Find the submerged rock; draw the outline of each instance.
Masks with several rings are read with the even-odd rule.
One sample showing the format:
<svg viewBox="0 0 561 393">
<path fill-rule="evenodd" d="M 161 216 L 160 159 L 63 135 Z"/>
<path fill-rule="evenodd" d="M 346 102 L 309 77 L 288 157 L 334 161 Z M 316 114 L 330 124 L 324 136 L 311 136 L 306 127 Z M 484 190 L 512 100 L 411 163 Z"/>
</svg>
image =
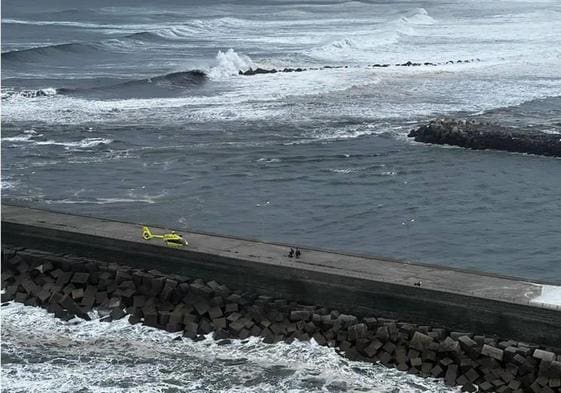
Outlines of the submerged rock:
<svg viewBox="0 0 561 393">
<path fill-rule="evenodd" d="M 458 146 L 473 149 L 491 149 L 540 155 L 561 157 L 561 134 L 549 134 L 526 128 L 505 127 L 497 124 L 483 123 L 475 121 L 448 119 L 438 119 L 411 131 L 408 135 L 419 142 Z"/>
</svg>

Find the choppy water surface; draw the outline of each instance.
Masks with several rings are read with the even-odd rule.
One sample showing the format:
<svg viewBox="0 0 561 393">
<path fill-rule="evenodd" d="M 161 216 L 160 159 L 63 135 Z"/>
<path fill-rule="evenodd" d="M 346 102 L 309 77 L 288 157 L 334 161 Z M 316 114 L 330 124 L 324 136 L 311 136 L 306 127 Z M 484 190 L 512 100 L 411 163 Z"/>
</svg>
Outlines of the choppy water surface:
<svg viewBox="0 0 561 393">
<path fill-rule="evenodd" d="M 343 359 L 333 350 L 308 342 L 268 345 L 255 338 L 243 341 L 235 340 L 229 345 L 219 345 L 211 338 L 195 343 L 188 339 L 175 341 L 177 335 L 138 325 L 131 325 L 125 320 L 110 323 L 75 320 L 68 322 L 57 320 L 41 309 L 12 303 L 1 308 L 2 322 L 2 392 L 202 392 L 207 391 L 238 392 L 340 392 L 419 393 L 423 392 L 442 393 L 460 391 L 444 386 L 436 381 L 419 378 L 377 365 Z"/>
<path fill-rule="evenodd" d="M 489 271 L 561 283 L 561 161 L 557 159 L 489 151 L 474 151 L 417 144 L 406 139 L 409 129 L 435 116 L 464 116 L 561 134 L 561 5 L 558 0 L 526 1 L 295 1 L 191 2 L 178 0 L 97 2 L 6 0 L 2 5 L 2 192 L 4 201 L 77 213 L 337 249 Z M 348 390 L 384 392 L 446 391 L 446 389 L 374 366 L 347 362 L 329 350 L 305 344 L 268 346 L 255 341 L 217 348 L 214 343 L 173 342 L 169 335 L 121 323 L 105 325 L 93 321 L 73 325 L 55 321 L 39 310 L 12 305 L 2 308 L 2 384 L 7 391 L 107 391 L 135 390 L 293 391 Z M 252 68 L 318 67 L 348 67 L 242 77 L 237 71 Z M 411 62 L 436 62 L 439 66 L 370 68 L 369 64 Z"/>
<path fill-rule="evenodd" d="M 57 210 L 315 246 L 477 269 L 561 283 L 561 163 L 556 159 L 488 151 L 472 151 L 415 144 L 405 137 L 412 127 L 435 116 L 469 116 L 516 126 L 530 126 L 552 133 L 561 133 L 561 6 L 558 1 L 346 2 L 207 2 L 204 6 L 182 1 L 80 4 L 65 0 L 45 3 L 4 1 L 2 25 L 2 188 L 4 199 Z M 313 67 L 328 65 L 348 68 L 243 77 L 237 72 L 252 67 Z M 373 64 L 409 62 L 436 62 L 439 66 L 370 68 Z"/>
</svg>

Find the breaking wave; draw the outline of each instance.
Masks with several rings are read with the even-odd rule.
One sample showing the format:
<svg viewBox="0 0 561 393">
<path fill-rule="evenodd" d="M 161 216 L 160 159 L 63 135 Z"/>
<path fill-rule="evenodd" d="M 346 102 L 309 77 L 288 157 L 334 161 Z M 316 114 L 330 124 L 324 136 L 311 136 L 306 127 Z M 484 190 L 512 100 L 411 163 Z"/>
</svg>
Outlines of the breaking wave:
<svg viewBox="0 0 561 393">
<path fill-rule="evenodd" d="M 93 320 L 85 321 L 76 319 L 66 322 L 54 318 L 42 309 L 11 302 L 2 307 L 2 357 L 6 360 L 1 369 L 3 387 L 8 391 L 45 392 L 105 391 L 118 392 L 144 391 L 157 392 L 181 391 L 248 392 L 276 393 L 281 392 L 343 392 L 347 391 L 381 393 L 395 392 L 410 393 L 448 393 L 460 391 L 435 380 L 421 378 L 379 365 L 344 359 L 333 349 L 320 346 L 313 342 L 266 344 L 257 338 L 219 343 L 210 337 L 198 342 L 180 338 L 177 334 L 169 333 L 141 325 L 130 325 L 126 318 L 110 323 L 102 322 L 92 313 Z"/>
<path fill-rule="evenodd" d="M 95 137 L 87 138 L 77 141 L 67 141 L 67 142 L 51 140 L 39 140 L 44 134 L 38 134 L 33 130 L 27 130 L 22 134 L 10 137 L 1 137 L 2 142 L 23 143 L 27 143 L 39 146 L 48 146 L 46 145 L 62 146 L 67 149 L 86 149 L 102 145 L 107 145 L 113 142 L 113 139 Z"/>
<path fill-rule="evenodd" d="M 257 68 L 254 62 L 247 55 L 240 55 L 230 48 L 225 52 L 219 51 L 216 57 L 216 60 L 218 64 L 209 71 L 209 77 L 212 79 L 226 79 L 234 75 L 238 75 L 239 71 L 246 71 L 251 68 Z"/>
<path fill-rule="evenodd" d="M 141 41 L 144 42 L 155 42 L 162 41 L 163 37 L 157 33 L 153 32 L 144 31 L 142 32 L 138 32 L 130 34 L 124 37 L 124 38 Z"/>
<path fill-rule="evenodd" d="M 199 85 L 205 82 L 208 78 L 205 72 L 198 70 L 175 72 L 150 78 L 136 79 L 124 82 L 108 85 L 90 88 L 63 88 L 57 89 L 57 93 L 64 94 L 69 94 L 88 91 L 111 90 L 131 87 L 148 87 L 153 86 L 163 88 L 184 89 L 190 87 Z"/>
<path fill-rule="evenodd" d="M 139 89 L 148 88 L 154 88 L 182 90 L 203 84 L 208 78 L 205 72 L 198 70 L 192 70 L 190 71 L 174 72 L 149 78 L 139 79 L 135 79 L 123 82 L 94 87 L 58 88 L 48 88 L 33 90 L 18 90 L 11 88 L 3 88 L 1 94 L 2 100 L 49 97 L 57 95 L 66 95 L 81 94 L 117 91 L 126 95 L 128 88 L 137 93 Z"/>
<path fill-rule="evenodd" d="M 422 25 L 430 25 L 436 23 L 436 22 L 428 13 L 424 8 L 417 8 L 417 9 L 400 18 L 400 22 L 405 24 Z"/>
<path fill-rule="evenodd" d="M 3 88 L 1 92 L 1 99 L 4 100 L 12 98 L 33 98 L 42 97 L 53 96 L 57 94 L 57 89 L 53 88 L 46 88 L 34 90 L 30 90 L 26 89 L 22 90 L 18 90 L 11 88 Z"/>
</svg>

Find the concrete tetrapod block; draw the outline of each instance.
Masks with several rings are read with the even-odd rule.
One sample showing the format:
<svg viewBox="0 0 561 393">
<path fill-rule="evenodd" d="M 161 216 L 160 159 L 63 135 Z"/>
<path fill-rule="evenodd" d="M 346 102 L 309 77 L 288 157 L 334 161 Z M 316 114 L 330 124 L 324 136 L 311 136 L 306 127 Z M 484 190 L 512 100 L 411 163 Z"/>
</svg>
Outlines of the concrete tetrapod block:
<svg viewBox="0 0 561 393">
<path fill-rule="evenodd" d="M 431 371 L 431 375 L 435 378 L 439 378 L 442 377 L 444 373 L 444 369 L 439 365 L 437 363 L 436 367 L 435 365 Z"/>
<path fill-rule="evenodd" d="M 16 285 L 12 285 L 5 288 L 5 294 L 4 292 L 1 296 L 2 302 L 10 301 L 14 299 L 15 295 L 16 295 L 18 286 Z"/>
<path fill-rule="evenodd" d="M 223 315 L 222 309 L 218 306 L 214 306 L 208 310 L 208 314 L 211 319 L 216 319 L 222 317 Z"/>
<path fill-rule="evenodd" d="M 378 328 L 375 335 L 380 341 L 385 342 L 389 340 L 389 334 L 388 329 L 386 326 L 382 326 Z"/>
<path fill-rule="evenodd" d="M 62 306 L 71 313 L 74 314 L 79 317 L 86 320 L 90 320 L 89 316 L 84 312 L 82 310 L 69 295 L 64 295 L 60 302 L 59 302 L 61 306 Z"/>
<path fill-rule="evenodd" d="M 94 306 L 96 299 L 97 289 L 96 287 L 92 285 L 88 285 L 84 293 L 81 303 L 81 305 L 85 307 L 85 309 L 90 310 Z"/>
<path fill-rule="evenodd" d="M 432 337 L 431 337 L 417 331 L 413 334 L 413 336 L 409 344 L 410 347 L 422 352 L 426 350 L 430 345 L 433 341 Z"/>
<path fill-rule="evenodd" d="M 306 310 L 294 310 L 296 311 L 291 311 L 290 316 L 290 320 L 295 322 L 298 321 L 307 321 L 311 320 L 312 313 L 310 311 Z"/>
<path fill-rule="evenodd" d="M 207 301 L 201 300 L 194 304 L 194 307 L 198 314 L 202 316 L 203 315 L 207 313 L 209 311 L 210 307 L 209 303 Z"/>
<path fill-rule="evenodd" d="M 460 344 L 461 347 L 464 351 L 469 352 L 474 348 L 477 347 L 477 343 L 473 340 L 467 335 L 462 335 L 457 338 L 457 339 Z"/>
<path fill-rule="evenodd" d="M 74 273 L 71 279 L 71 282 L 77 284 L 86 284 L 88 281 L 89 277 L 89 273 L 85 273 L 78 272 Z"/>
<path fill-rule="evenodd" d="M 543 350 L 537 349 L 534 350 L 533 356 L 534 358 L 551 362 L 556 359 L 556 357 L 555 353 Z"/>
<path fill-rule="evenodd" d="M 78 300 L 83 298 L 84 294 L 84 290 L 81 288 L 76 289 L 72 290 L 70 294 L 74 300 Z"/>
<path fill-rule="evenodd" d="M 123 318 L 126 314 L 122 308 L 117 307 L 117 308 L 112 309 L 110 313 L 111 320 L 117 320 Z"/>
<path fill-rule="evenodd" d="M 484 344 L 481 350 L 481 354 L 495 359 L 499 361 L 502 361 L 504 356 L 504 352 L 502 349 L 496 348 L 486 344 Z"/>
<path fill-rule="evenodd" d="M 371 358 L 375 356 L 379 350 L 383 345 L 378 339 L 375 338 L 370 341 L 370 343 L 364 350 L 367 356 Z"/>
<path fill-rule="evenodd" d="M 348 336 L 350 341 L 354 341 L 361 338 L 365 338 L 367 336 L 368 332 L 368 328 L 366 324 L 362 323 L 358 323 L 348 328 Z"/>
</svg>

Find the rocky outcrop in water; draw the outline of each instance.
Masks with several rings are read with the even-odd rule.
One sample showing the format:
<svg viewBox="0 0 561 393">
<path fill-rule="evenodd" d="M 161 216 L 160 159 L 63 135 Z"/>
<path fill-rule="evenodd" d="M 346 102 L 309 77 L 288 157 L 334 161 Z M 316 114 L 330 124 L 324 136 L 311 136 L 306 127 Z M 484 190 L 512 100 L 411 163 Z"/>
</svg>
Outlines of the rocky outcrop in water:
<svg viewBox="0 0 561 393">
<path fill-rule="evenodd" d="M 483 123 L 472 120 L 438 119 L 411 131 L 408 136 L 419 142 L 458 146 L 473 149 L 490 149 L 549 156 L 561 157 L 561 134 L 549 134 L 530 129 L 522 129 L 502 126 L 497 124 Z"/>
<path fill-rule="evenodd" d="M 332 347 L 351 359 L 374 362 L 422 377 L 440 378 L 449 386 L 462 386 L 462 391 L 525 393 L 561 393 L 561 356 L 552 348 L 469 332 L 461 332 L 374 316 L 357 317 L 318 305 L 303 304 L 285 299 L 261 295 L 255 292 L 232 289 L 220 283 L 176 275 L 166 275 L 154 270 L 134 269 L 123 265 L 76 257 L 23 249 L 10 249 L 2 245 L 2 302 L 15 301 L 26 305 L 43 307 L 60 319 L 69 320 L 76 317 L 89 320 L 88 312 L 95 309 L 105 323 L 127 317 L 131 325 L 137 323 L 182 334 L 185 339 L 199 340 L 211 332 L 219 344 L 228 344 L 231 339 L 245 339 L 251 336 L 262 337 L 265 343 L 288 342 L 314 339 L 319 345 Z"/>
<path fill-rule="evenodd" d="M 251 68 L 245 71 L 239 70 L 239 75 L 250 76 L 262 74 L 281 73 L 301 72 L 308 71 L 314 71 L 328 69 L 334 69 L 351 68 L 346 65 L 334 65 L 336 66 L 326 65 L 327 66 L 319 67 L 304 68 L 298 67 L 299 68 L 269 69 L 259 68 L 253 69 Z M 404 63 L 390 64 L 386 63 L 382 64 L 377 63 L 366 66 L 368 68 L 404 67 L 433 66 L 453 64 L 479 62 L 481 59 L 466 59 L 464 60 L 451 60 L 444 62 L 437 63 L 429 62 L 414 62 L 408 61 Z"/>
</svg>

